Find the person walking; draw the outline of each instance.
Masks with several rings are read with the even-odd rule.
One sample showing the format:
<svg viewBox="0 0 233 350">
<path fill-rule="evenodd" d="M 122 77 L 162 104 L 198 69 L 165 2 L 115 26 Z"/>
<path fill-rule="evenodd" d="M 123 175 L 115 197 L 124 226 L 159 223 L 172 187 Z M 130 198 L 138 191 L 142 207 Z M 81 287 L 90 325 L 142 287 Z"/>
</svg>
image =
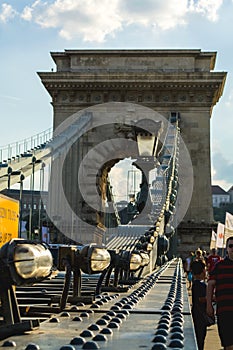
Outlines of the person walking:
<svg viewBox="0 0 233 350">
<path fill-rule="evenodd" d="M 202 254 L 202 251 L 199 247 L 195 252 L 195 256 L 193 261 L 200 261 L 204 263 L 206 266 L 206 262 Z"/>
<path fill-rule="evenodd" d="M 204 350 L 204 345 L 207 329 L 206 322 L 204 316 L 206 312 L 206 284 L 205 280 L 206 274 L 206 265 L 201 261 L 194 261 L 192 264 L 193 283 L 192 284 L 192 315 L 194 326 L 196 337 L 198 348 L 198 350 Z"/>
<path fill-rule="evenodd" d="M 203 250 L 202 254 L 205 261 L 207 267 L 207 265 L 208 255 L 206 251 L 207 250 Z"/>
<path fill-rule="evenodd" d="M 213 269 L 209 274 L 209 278 L 207 288 L 207 306 L 206 311 L 209 316 L 212 317 L 214 316 L 213 300 L 214 294 L 215 291 L 216 303 L 216 310 L 218 331 L 222 346 L 224 347 L 224 350 L 233 350 L 233 331 L 232 327 L 233 311 L 233 235 L 227 239 L 226 244 L 226 250 L 227 254 L 224 259 L 216 263 Z"/>
<path fill-rule="evenodd" d="M 192 283 L 192 278 L 191 265 L 193 261 L 194 257 L 194 254 L 191 250 L 188 257 L 186 257 L 184 264 L 184 270 L 186 274 L 186 277 L 188 281 L 188 289 L 191 289 Z"/>
<path fill-rule="evenodd" d="M 221 260 L 221 258 L 217 253 L 216 249 L 214 247 L 211 251 L 211 254 L 208 256 L 207 261 L 207 270 L 209 274 L 212 270 L 213 270 L 216 263 Z"/>
</svg>

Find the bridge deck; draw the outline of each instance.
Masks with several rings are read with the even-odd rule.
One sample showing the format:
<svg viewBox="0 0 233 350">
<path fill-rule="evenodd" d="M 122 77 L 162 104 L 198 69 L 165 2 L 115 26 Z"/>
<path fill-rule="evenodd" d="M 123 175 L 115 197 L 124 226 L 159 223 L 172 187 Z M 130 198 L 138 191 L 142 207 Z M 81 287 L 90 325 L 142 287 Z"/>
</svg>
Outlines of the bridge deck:
<svg viewBox="0 0 233 350">
<path fill-rule="evenodd" d="M 204 350 L 223 350 L 223 348 L 221 345 L 221 343 L 218 334 L 217 325 L 216 325 L 209 327 L 207 330 L 207 334 L 206 336 Z"/>
<path fill-rule="evenodd" d="M 218 335 L 217 324 L 207 328 L 207 332 L 204 346 L 204 350 L 223 350 L 223 348 L 221 345 L 221 343 Z M 189 299 L 190 305 L 191 307 L 191 291 L 189 291 L 188 293 L 189 295 Z"/>
<path fill-rule="evenodd" d="M 161 339 L 164 349 L 175 349 L 179 344 L 186 350 L 197 350 L 190 310 L 189 299 L 186 287 L 186 282 L 181 271 L 181 264 L 174 260 L 163 268 L 144 278 L 124 292 L 120 293 L 115 292 L 101 293 L 91 305 L 68 306 L 65 311 L 54 315 L 41 323 L 40 328 L 24 335 L 14 335 L 0 342 L 0 346 L 8 348 L 6 341 L 14 341 L 17 350 L 34 349 L 59 350 L 92 349 L 101 348 L 110 350 L 123 349 L 155 349 Z M 70 343 L 83 341 L 83 345 L 76 346 Z"/>
</svg>

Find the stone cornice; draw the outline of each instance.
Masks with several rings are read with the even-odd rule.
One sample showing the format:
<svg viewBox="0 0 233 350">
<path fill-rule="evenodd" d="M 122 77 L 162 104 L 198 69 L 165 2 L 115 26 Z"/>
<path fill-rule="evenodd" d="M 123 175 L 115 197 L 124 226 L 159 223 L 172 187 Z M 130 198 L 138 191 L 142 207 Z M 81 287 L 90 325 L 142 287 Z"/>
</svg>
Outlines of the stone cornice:
<svg viewBox="0 0 233 350">
<path fill-rule="evenodd" d="M 42 73 L 40 75 L 47 90 L 54 100 L 53 103 L 74 103 L 78 104 L 95 103 L 101 103 L 111 101 L 128 101 L 140 103 L 140 102 L 149 104 L 158 103 L 197 103 L 201 105 L 206 104 L 210 106 L 215 105 L 221 97 L 226 77 L 226 73 L 182 74 L 175 74 L 150 76 L 140 75 L 132 77 L 130 74 L 126 80 L 126 74 L 120 76 L 116 76 L 116 79 L 104 76 L 90 76 L 85 75 L 53 73 Z M 60 99 L 56 98 L 60 95 Z"/>
<path fill-rule="evenodd" d="M 217 89 L 225 82 L 226 76 L 225 72 L 220 73 L 216 72 L 211 73 L 187 73 L 179 74 L 175 73 L 171 74 L 126 74 L 94 74 L 96 75 L 88 74 L 66 73 L 38 73 L 44 84 L 47 89 L 73 89 L 71 88 L 80 89 L 106 89 L 104 88 L 116 89 L 121 88 L 123 84 L 125 89 L 140 89 L 141 88 L 152 89 L 156 88 L 175 89 L 179 88 L 190 89 L 203 89 L 208 88 L 213 89 Z"/>
<path fill-rule="evenodd" d="M 84 82 L 97 81 L 99 82 L 104 81 L 108 82 L 115 81 L 147 81 L 161 81 L 165 82 L 176 81 L 217 81 L 222 81 L 226 76 L 227 72 L 204 72 L 198 71 L 194 72 L 192 71 L 186 72 L 174 70 L 175 71 L 170 71 L 166 70 L 162 71 L 150 71 L 146 70 L 144 71 L 134 70 L 126 72 L 118 71 L 120 72 L 112 72 L 96 70 L 92 70 L 88 74 L 87 71 L 83 72 L 41 72 L 37 72 L 43 82 L 52 81 L 56 82 L 57 81 L 61 82 L 84 81 Z"/>
<path fill-rule="evenodd" d="M 222 94 L 227 74 L 223 72 L 213 72 L 217 52 L 202 52 L 198 50 L 66 50 L 62 52 L 55 52 L 51 54 L 57 66 L 57 72 L 42 72 L 38 73 L 45 87 L 53 99 L 53 105 L 57 107 L 70 106 L 85 106 L 99 103 L 112 102 L 132 102 L 152 106 L 157 105 L 164 106 L 172 104 L 180 105 L 201 106 L 212 108 L 218 101 Z"/>
<path fill-rule="evenodd" d="M 125 82 L 115 82 L 117 83 L 109 82 L 111 83 L 105 82 L 64 82 L 58 81 L 60 82 L 44 82 L 44 86 L 50 91 L 54 89 L 59 90 L 68 90 L 72 89 L 83 90 L 81 89 L 88 90 L 119 90 L 123 88 L 131 90 L 141 90 L 148 89 L 146 90 L 154 89 L 152 90 L 159 89 L 174 89 L 191 90 L 195 89 L 196 90 L 209 89 L 214 90 L 219 88 L 221 84 L 220 82 L 212 82 L 214 83 L 206 82 L 182 82 L 184 83 L 174 82 L 169 83 L 163 82 L 159 82 L 155 83 L 151 82 L 134 82 L 130 83 L 129 81 Z"/>
<path fill-rule="evenodd" d="M 119 77 L 118 79 L 100 79 L 98 76 L 98 79 L 91 79 L 91 77 L 87 78 L 89 79 L 70 77 L 69 79 L 56 76 L 50 77 L 41 77 L 45 86 L 49 91 L 53 89 L 97 89 L 120 89 L 123 87 L 126 89 L 161 89 L 159 88 L 168 89 L 213 89 L 218 89 L 225 82 L 225 78 L 226 74 L 222 73 L 212 77 L 200 79 L 201 78 L 194 79 L 190 76 L 188 80 L 183 78 L 178 79 L 174 77 L 159 79 L 154 79 L 147 77 L 147 79 L 143 78 L 140 79 L 137 77 L 127 79 L 123 79 Z"/>
</svg>

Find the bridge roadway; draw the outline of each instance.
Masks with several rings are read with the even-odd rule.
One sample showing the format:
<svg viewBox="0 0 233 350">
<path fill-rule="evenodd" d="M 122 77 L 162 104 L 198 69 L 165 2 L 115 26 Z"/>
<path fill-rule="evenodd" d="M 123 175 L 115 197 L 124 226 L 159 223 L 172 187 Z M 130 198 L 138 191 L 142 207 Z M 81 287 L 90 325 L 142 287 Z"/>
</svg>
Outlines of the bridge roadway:
<svg viewBox="0 0 233 350">
<path fill-rule="evenodd" d="M 126 349 L 173 349 L 182 348 L 186 350 L 193 350 L 197 349 L 190 311 L 189 298 L 183 273 L 181 259 L 176 259 L 169 262 L 149 275 L 141 279 L 135 284 L 122 289 L 122 292 L 116 290 L 110 291 L 101 290 L 100 294 L 96 296 L 91 304 L 87 305 L 80 303 L 74 305 L 68 304 L 62 312 L 58 312 L 57 304 L 51 304 L 52 296 L 57 295 L 58 291 L 57 287 L 62 281 L 59 275 L 55 278 L 35 286 L 22 289 L 17 286 L 17 297 L 22 313 L 23 309 L 27 317 L 23 317 L 21 321 L 36 318 L 41 320 L 40 327 L 22 335 L 13 335 L 0 341 L 0 346 L 9 349 L 13 346 L 17 350 L 65 350 L 88 349 L 107 349 L 111 350 Z M 93 277 L 87 276 L 85 283 L 85 290 L 88 282 L 93 291 L 95 284 Z M 34 304 L 38 293 L 44 298 L 44 305 Z M 32 292 L 35 288 L 34 297 Z M 33 310 L 30 315 L 30 309 Z"/>
</svg>

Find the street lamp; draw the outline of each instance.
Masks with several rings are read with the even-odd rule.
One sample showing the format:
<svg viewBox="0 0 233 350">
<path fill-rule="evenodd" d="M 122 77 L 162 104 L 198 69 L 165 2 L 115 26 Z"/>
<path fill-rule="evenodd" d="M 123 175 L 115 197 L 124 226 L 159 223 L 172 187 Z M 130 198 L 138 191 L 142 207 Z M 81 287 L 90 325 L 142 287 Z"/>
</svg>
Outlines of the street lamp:
<svg viewBox="0 0 233 350">
<path fill-rule="evenodd" d="M 32 225 L 33 221 L 34 205 L 34 191 L 35 173 L 35 168 L 36 158 L 34 155 L 32 158 L 32 168 L 31 181 L 30 185 L 31 195 L 31 201 L 29 217 L 29 236 L 31 240 L 32 238 Z"/>
<path fill-rule="evenodd" d="M 8 192 L 9 192 L 11 185 L 11 176 L 16 176 L 20 175 L 21 171 L 12 171 L 14 170 L 10 167 L 8 167 L 7 172 L 7 188 Z"/>
<path fill-rule="evenodd" d="M 11 167 L 8 167 L 7 171 L 8 179 L 7 186 L 8 192 L 10 189 L 10 185 L 11 175 L 13 171 Z"/>
<path fill-rule="evenodd" d="M 135 125 L 135 129 L 136 139 L 138 146 L 139 157 L 152 157 L 156 155 L 156 153 L 158 145 L 158 137 L 162 126 L 162 122 L 160 121 L 155 121 L 151 119 L 143 119 L 138 121 Z"/>
<path fill-rule="evenodd" d="M 41 163 L 41 160 L 37 160 L 35 156 L 33 156 L 31 161 L 32 167 L 31 184 L 30 183 L 31 195 L 31 206 L 30 210 L 29 225 L 29 231 L 30 237 L 32 240 L 33 224 L 34 206 L 34 194 L 35 180 L 35 176 L 36 164 Z"/>
<path fill-rule="evenodd" d="M 35 227 L 34 230 L 34 240 L 39 240 L 40 238 L 40 231 L 39 227 Z"/>
<path fill-rule="evenodd" d="M 22 203 L 23 185 L 23 180 L 24 182 L 25 177 L 22 173 L 20 176 L 20 194 L 19 198 L 20 202 L 20 215 L 19 230 L 19 238 L 21 238 L 22 224 L 22 212 L 23 208 Z"/>
<path fill-rule="evenodd" d="M 136 139 L 138 146 L 138 153 L 140 157 L 152 157 L 156 155 L 158 144 L 158 137 L 160 133 L 160 131 L 162 127 L 162 122 L 160 121 L 155 121 L 152 119 L 142 119 L 135 123 L 135 129 L 134 127 L 136 138 Z"/>
<path fill-rule="evenodd" d="M 42 224 L 41 226 L 42 220 L 42 212 L 43 206 L 42 197 L 41 193 L 45 192 L 44 191 L 44 169 L 46 165 L 43 161 L 41 164 L 40 173 L 40 197 L 38 211 L 38 219 L 39 237 L 41 241 L 42 239 Z"/>
<path fill-rule="evenodd" d="M 151 119 L 143 119 L 136 122 L 134 127 L 136 142 L 137 140 L 139 158 L 133 163 L 142 173 L 142 178 L 140 188 L 141 188 L 137 198 L 138 209 L 141 214 L 143 210 L 145 214 L 149 214 L 151 211 L 151 200 L 149 196 L 149 171 L 156 167 L 155 157 L 157 152 L 159 139 L 159 135 L 162 127 L 162 121 L 155 121 Z"/>
</svg>

